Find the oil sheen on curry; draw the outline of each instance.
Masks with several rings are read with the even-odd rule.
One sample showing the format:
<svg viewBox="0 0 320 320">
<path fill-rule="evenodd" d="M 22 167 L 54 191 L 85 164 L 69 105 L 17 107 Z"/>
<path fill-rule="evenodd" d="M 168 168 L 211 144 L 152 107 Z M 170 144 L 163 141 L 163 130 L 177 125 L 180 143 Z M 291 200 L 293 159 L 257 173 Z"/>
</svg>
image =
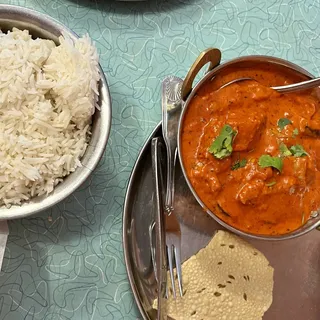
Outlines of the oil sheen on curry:
<svg viewBox="0 0 320 320">
<path fill-rule="evenodd" d="M 224 221 L 241 230 L 255 234 L 274 235 L 287 233 L 296 229 L 305 223 L 312 213 L 320 209 L 320 140 L 317 135 L 320 134 L 320 105 L 315 91 L 305 91 L 297 93 L 283 94 L 278 93 L 268 87 L 298 82 L 306 79 L 286 69 L 269 64 L 262 64 L 234 69 L 230 68 L 202 87 L 191 101 L 183 122 L 181 141 L 183 163 L 190 182 L 204 205 Z M 218 90 L 222 84 L 241 77 L 249 77 L 258 80 L 239 82 Z"/>
</svg>

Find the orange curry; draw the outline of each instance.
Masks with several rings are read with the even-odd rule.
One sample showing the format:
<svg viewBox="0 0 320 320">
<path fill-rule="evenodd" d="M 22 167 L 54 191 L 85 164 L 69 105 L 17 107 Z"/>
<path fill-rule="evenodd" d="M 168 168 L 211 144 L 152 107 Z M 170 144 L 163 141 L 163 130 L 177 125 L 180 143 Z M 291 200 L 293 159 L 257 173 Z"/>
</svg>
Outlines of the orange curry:
<svg viewBox="0 0 320 320">
<path fill-rule="evenodd" d="M 230 67 L 205 84 L 191 101 L 184 119 L 182 133 L 182 158 L 189 180 L 204 205 L 224 221 L 233 226 L 244 231 L 256 234 L 272 235 L 288 233 L 304 224 L 312 213 L 320 208 L 320 140 L 317 135 L 320 134 L 320 105 L 316 90 L 285 94 L 278 93 L 268 87 L 287 84 L 305 80 L 305 78 L 285 68 L 265 63 L 253 65 L 244 65 L 240 68 L 234 69 Z M 258 81 L 247 81 L 236 83 L 219 90 L 221 85 L 240 77 L 249 77 Z"/>
</svg>

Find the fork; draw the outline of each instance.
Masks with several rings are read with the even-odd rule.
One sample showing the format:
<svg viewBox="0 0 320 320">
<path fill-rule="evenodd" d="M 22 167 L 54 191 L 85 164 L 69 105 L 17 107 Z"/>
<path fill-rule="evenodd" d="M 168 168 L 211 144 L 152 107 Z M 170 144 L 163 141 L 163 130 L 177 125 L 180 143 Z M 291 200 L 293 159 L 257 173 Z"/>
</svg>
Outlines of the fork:
<svg viewBox="0 0 320 320">
<path fill-rule="evenodd" d="M 177 143 L 178 123 L 182 107 L 181 90 L 183 80 L 173 76 L 168 76 L 162 83 L 162 131 L 167 150 L 167 181 L 165 202 L 166 220 L 165 218 L 166 230 L 166 243 L 168 260 L 172 289 L 174 298 L 176 298 L 176 293 L 173 266 L 173 260 L 175 260 L 180 296 L 184 295 L 183 294 L 181 262 L 181 234 L 180 225 L 174 213 L 174 187 L 175 165 L 177 157 Z M 168 285 L 167 287 L 167 298 L 168 296 Z"/>
<path fill-rule="evenodd" d="M 176 270 L 178 281 L 180 296 L 183 296 L 182 278 L 181 259 L 181 234 L 180 225 L 173 211 L 172 213 L 166 215 L 165 221 L 166 229 L 166 245 L 167 253 L 171 283 L 173 293 L 173 297 L 176 298 L 175 280 L 173 266 L 173 260 L 175 260 Z M 168 299 L 168 285 L 167 288 L 166 295 Z"/>
</svg>

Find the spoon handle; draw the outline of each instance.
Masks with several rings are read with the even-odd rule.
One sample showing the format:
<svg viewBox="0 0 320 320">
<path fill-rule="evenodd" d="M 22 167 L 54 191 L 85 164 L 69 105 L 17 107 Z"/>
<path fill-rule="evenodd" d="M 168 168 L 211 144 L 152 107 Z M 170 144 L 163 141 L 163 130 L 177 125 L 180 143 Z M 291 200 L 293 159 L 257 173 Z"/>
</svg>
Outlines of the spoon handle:
<svg viewBox="0 0 320 320">
<path fill-rule="evenodd" d="M 293 84 L 283 86 L 273 87 L 271 88 L 273 89 L 280 93 L 292 92 L 309 89 L 319 86 L 320 86 L 320 78 L 316 78 L 314 79 L 308 80 L 301 82 Z"/>
<path fill-rule="evenodd" d="M 165 210 L 169 215 L 173 210 L 174 188 L 174 181 L 175 165 L 177 146 L 178 124 L 182 108 L 181 89 L 183 80 L 177 77 L 169 76 L 163 80 L 162 85 L 162 131 L 164 140 L 166 145 L 167 153 L 167 183 L 165 203 Z"/>
</svg>

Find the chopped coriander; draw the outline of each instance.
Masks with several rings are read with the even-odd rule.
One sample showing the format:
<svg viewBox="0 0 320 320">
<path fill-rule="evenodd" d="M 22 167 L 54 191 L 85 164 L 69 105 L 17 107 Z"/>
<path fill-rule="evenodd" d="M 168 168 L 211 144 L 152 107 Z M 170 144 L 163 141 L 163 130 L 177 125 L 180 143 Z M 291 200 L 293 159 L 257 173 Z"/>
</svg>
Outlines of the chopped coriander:
<svg viewBox="0 0 320 320">
<path fill-rule="evenodd" d="M 286 118 L 281 118 L 279 119 L 277 124 L 280 129 L 280 131 L 282 131 L 286 125 L 292 124 L 291 120 L 290 120 Z"/>
<path fill-rule="evenodd" d="M 234 162 L 235 163 L 231 166 L 231 170 L 236 170 L 240 168 L 245 167 L 247 163 L 247 160 L 245 159 L 241 159 L 243 160 L 238 160 Z"/>
<path fill-rule="evenodd" d="M 282 157 L 284 157 L 291 156 L 292 154 L 291 152 L 286 145 L 282 142 L 279 147 L 280 153 Z"/>
<path fill-rule="evenodd" d="M 267 188 L 268 187 L 271 187 L 276 184 L 276 181 L 271 181 L 273 182 L 266 183 Z"/>
<path fill-rule="evenodd" d="M 304 150 L 302 145 L 296 144 L 298 145 L 294 145 L 290 147 L 290 150 L 293 156 L 298 157 L 308 156 L 309 154 Z"/>
<path fill-rule="evenodd" d="M 219 136 L 216 137 L 216 138 L 211 145 L 208 150 L 209 153 L 213 154 L 216 158 L 221 159 L 222 159 L 231 155 L 233 149 L 232 147 L 232 143 L 235 136 L 237 132 L 229 125 L 224 125 L 220 132 Z"/>
<path fill-rule="evenodd" d="M 282 157 L 292 156 L 299 157 L 307 156 L 308 154 L 303 148 L 303 146 L 299 145 L 300 144 L 294 145 L 289 148 L 283 143 L 281 143 L 279 147 L 280 153 Z"/>
<path fill-rule="evenodd" d="M 258 163 L 261 168 L 272 167 L 276 169 L 280 172 L 282 171 L 283 165 L 283 160 L 279 157 L 272 157 L 269 155 L 263 155 L 259 158 Z"/>
<path fill-rule="evenodd" d="M 297 135 L 298 137 L 299 131 L 296 127 L 293 131 L 292 137 L 293 135 L 294 139 Z"/>
</svg>

